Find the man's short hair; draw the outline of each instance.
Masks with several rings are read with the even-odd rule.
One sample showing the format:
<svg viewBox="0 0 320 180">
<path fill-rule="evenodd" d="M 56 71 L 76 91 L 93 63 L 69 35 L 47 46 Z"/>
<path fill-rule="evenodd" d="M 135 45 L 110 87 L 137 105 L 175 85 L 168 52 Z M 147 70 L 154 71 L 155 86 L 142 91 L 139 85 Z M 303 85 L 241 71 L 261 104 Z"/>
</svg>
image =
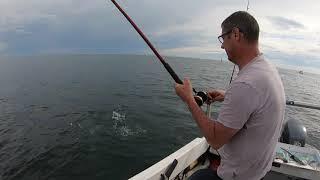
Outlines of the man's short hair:
<svg viewBox="0 0 320 180">
<path fill-rule="evenodd" d="M 258 23 L 254 17 L 247 12 L 243 11 L 238 11 L 232 14 L 223 21 L 221 25 L 222 29 L 228 31 L 236 27 L 240 29 L 240 30 L 244 35 L 245 39 L 249 42 L 253 42 L 258 41 L 259 37 L 259 27 Z"/>
</svg>

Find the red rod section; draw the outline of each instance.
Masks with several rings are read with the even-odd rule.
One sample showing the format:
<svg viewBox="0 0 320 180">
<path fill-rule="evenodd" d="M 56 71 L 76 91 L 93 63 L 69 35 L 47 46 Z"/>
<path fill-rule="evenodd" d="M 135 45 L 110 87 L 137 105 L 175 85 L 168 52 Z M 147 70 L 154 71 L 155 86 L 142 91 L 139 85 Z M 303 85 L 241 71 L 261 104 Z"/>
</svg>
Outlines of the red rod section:
<svg viewBox="0 0 320 180">
<path fill-rule="evenodd" d="M 126 13 L 119 5 L 115 0 L 111 0 L 113 3 L 118 9 L 125 17 L 139 34 L 144 40 L 154 53 L 161 62 L 172 77 L 175 81 L 176 83 L 183 84 L 183 83 L 179 77 L 176 74 L 173 70 L 168 63 L 166 63 L 162 57 L 157 51 L 147 38 L 143 33 L 132 20 Z"/>
</svg>

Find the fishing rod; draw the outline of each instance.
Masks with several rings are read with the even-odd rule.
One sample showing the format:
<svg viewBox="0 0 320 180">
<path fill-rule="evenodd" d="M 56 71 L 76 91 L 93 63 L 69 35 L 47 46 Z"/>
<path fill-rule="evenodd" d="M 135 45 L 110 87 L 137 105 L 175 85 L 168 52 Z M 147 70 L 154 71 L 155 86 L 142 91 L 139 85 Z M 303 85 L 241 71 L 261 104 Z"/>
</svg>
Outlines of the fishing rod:
<svg viewBox="0 0 320 180">
<path fill-rule="evenodd" d="M 320 110 L 320 106 L 315 105 L 301 102 L 297 102 L 288 100 L 286 101 L 286 105 L 294 106 L 299 107 L 307 108 L 312 109 Z"/>
<path fill-rule="evenodd" d="M 117 8 L 125 17 L 130 23 L 138 33 L 143 39 L 153 52 L 163 65 L 165 68 L 169 73 L 176 83 L 180 84 L 184 84 L 175 72 L 171 67 L 163 58 L 158 52 L 156 49 L 144 34 L 139 28 L 128 15 L 120 6 L 115 0 L 111 0 L 112 2 Z M 202 104 L 208 100 L 208 98 L 207 93 L 203 91 L 199 91 L 197 92 L 193 87 L 193 91 L 196 95 L 194 97 L 196 101 L 199 106 L 204 105 Z"/>
<path fill-rule="evenodd" d="M 289 151 L 281 147 L 280 147 L 283 151 L 287 152 L 290 156 L 290 158 L 297 162 L 301 165 L 307 165 L 305 163 L 296 156 Z"/>
</svg>

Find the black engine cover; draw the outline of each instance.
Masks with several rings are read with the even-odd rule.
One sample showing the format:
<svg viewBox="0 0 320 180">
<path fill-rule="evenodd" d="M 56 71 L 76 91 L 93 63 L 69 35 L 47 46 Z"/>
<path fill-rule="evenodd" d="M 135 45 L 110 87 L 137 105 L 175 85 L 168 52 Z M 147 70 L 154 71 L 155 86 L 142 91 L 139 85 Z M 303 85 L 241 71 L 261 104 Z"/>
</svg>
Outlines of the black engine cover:
<svg viewBox="0 0 320 180">
<path fill-rule="evenodd" d="M 299 120 L 291 119 L 286 122 L 283 128 L 283 130 L 280 138 L 280 142 L 288 144 L 290 144 L 303 147 L 305 146 L 306 139 L 307 137 L 307 133 L 306 129 Z"/>
</svg>

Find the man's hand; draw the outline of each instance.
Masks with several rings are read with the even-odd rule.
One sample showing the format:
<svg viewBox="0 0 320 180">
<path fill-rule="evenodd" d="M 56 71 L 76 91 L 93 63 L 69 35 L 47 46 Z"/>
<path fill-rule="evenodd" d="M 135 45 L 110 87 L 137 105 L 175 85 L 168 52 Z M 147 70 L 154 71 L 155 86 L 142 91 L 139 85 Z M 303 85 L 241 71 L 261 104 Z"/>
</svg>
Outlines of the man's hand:
<svg viewBox="0 0 320 180">
<path fill-rule="evenodd" d="M 215 102 L 213 101 L 217 101 L 221 102 L 224 101 L 225 93 L 225 91 L 221 90 L 213 90 L 215 91 L 208 92 L 208 95 L 210 103 Z"/>
<path fill-rule="evenodd" d="M 176 83 L 175 87 L 176 93 L 184 102 L 188 103 L 194 101 L 194 97 L 192 93 L 192 85 L 189 79 L 187 78 L 185 78 L 183 83 L 182 85 L 177 83 Z"/>
</svg>

